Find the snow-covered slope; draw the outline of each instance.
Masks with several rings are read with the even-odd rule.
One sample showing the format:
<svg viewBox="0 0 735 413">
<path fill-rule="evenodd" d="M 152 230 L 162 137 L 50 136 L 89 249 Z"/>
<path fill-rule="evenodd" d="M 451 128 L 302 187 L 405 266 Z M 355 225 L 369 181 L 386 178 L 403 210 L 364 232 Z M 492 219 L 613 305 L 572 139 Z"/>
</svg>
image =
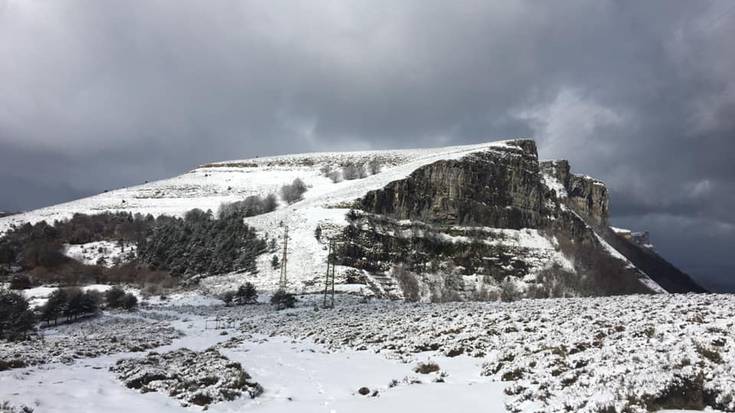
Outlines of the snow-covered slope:
<svg viewBox="0 0 735 413">
<path fill-rule="evenodd" d="M 6 231 L 10 225 L 44 220 L 49 221 L 69 218 L 75 213 L 91 214 L 109 211 L 121 211 L 144 214 L 181 216 L 185 212 L 193 208 L 217 210 L 221 203 L 239 200 L 250 195 L 265 195 L 278 192 L 281 186 L 298 177 L 309 186 L 304 201 L 291 206 L 289 210 L 315 206 L 321 207 L 334 205 L 359 197 L 368 190 L 380 188 L 392 180 L 403 178 L 417 168 L 438 160 L 457 159 L 473 152 L 505 146 L 505 141 L 483 144 L 429 149 L 317 153 L 277 156 L 215 163 L 204 165 L 187 173 L 171 178 L 107 192 L 86 198 L 15 215 L 0 219 L 0 232 Z M 382 164 L 381 172 L 363 179 L 334 183 L 319 170 L 326 165 L 335 167 L 350 162 L 364 162 L 369 159 L 379 159 Z M 274 215 L 288 215 L 283 206 Z"/>
</svg>

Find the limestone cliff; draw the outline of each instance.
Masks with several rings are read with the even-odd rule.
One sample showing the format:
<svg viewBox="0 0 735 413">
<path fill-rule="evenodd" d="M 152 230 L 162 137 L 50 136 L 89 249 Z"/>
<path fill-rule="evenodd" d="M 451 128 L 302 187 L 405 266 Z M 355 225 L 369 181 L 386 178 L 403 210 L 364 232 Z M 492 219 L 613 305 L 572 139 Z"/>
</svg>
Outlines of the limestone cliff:
<svg viewBox="0 0 735 413">
<path fill-rule="evenodd" d="M 471 154 L 459 160 L 440 161 L 416 170 L 406 179 L 392 182 L 382 189 L 368 192 L 360 201 L 361 210 L 402 219 L 408 219 L 444 225 L 483 226 L 514 229 L 539 227 L 543 219 L 543 193 L 535 143 L 530 140 L 514 141 L 506 147 Z"/>
<path fill-rule="evenodd" d="M 608 190 L 602 182 L 591 177 L 572 175 L 568 161 L 539 162 L 535 142 L 526 139 L 506 142 L 505 146 L 495 147 L 454 160 L 441 160 L 418 168 L 406 178 L 391 182 L 382 188 L 370 191 L 360 198 L 344 232 L 345 245 L 338 253 L 340 263 L 364 272 L 366 278 L 379 290 L 388 290 L 378 281 L 392 278 L 396 285 L 407 271 L 419 280 L 420 297 L 434 299 L 450 297 L 470 299 L 483 295 L 482 291 L 502 291 L 511 282 L 517 294 L 529 296 L 600 295 L 663 291 L 632 260 L 615 251 L 608 243 Z"/>
</svg>

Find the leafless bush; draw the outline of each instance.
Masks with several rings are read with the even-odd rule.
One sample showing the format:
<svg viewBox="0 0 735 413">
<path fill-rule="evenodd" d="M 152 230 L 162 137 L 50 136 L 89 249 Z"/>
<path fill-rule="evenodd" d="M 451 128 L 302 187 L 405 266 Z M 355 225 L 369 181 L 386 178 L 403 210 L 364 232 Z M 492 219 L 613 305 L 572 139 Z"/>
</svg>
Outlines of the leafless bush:
<svg viewBox="0 0 735 413">
<path fill-rule="evenodd" d="M 537 274 L 536 278 L 537 284 L 532 285 L 529 289 L 528 295 L 532 298 L 549 298 L 574 296 L 586 293 L 585 288 L 582 284 L 580 277 L 576 274 L 566 269 L 558 264 L 555 263 L 549 267 L 544 269 Z"/>
<path fill-rule="evenodd" d="M 367 163 L 367 168 L 370 174 L 373 175 L 377 174 L 381 172 L 381 166 L 382 166 L 380 161 L 376 159 L 372 159 Z"/>
<path fill-rule="evenodd" d="M 367 174 L 364 164 L 349 163 L 344 165 L 342 169 L 342 177 L 346 180 L 350 180 L 366 178 Z"/>
<path fill-rule="evenodd" d="M 304 182 L 301 179 L 297 178 L 292 182 L 293 183 L 282 186 L 280 191 L 282 199 L 289 204 L 299 201 L 303 198 L 303 194 L 306 192 L 307 188 Z"/>
<path fill-rule="evenodd" d="M 418 363 L 414 370 L 417 373 L 423 374 L 427 374 L 440 371 L 440 367 L 437 363 L 432 361 L 427 361 L 429 362 L 422 362 Z"/>
<path fill-rule="evenodd" d="M 515 301 L 521 298 L 522 294 L 511 277 L 506 277 L 503 281 L 501 285 L 501 291 L 500 296 L 502 301 L 509 302 Z"/>
<path fill-rule="evenodd" d="M 393 273 L 396 278 L 403 293 L 404 299 L 405 301 L 416 302 L 420 300 L 420 290 L 418 281 L 415 276 L 415 275 L 406 270 L 402 265 L 398 265 L 393 268 Z"/>
<path fill-rule="evenodd" d="M 332 169 L 332 167 L 328 165 L 323 166 L 320 170 L 323 176 L 327 177 L 335 183 L 339 182 L 342 180 L 342 176 L 340 172 L 337 170 Z"/>
<path fill-rule="evenodd" d="M 479 290 L 474 291 L 472 299 L 476 301 L 480 301 L 491 302 L 498 301 L 500 298 L 500 294 L 495 290 L 489 290 L 486 286 L 482 285 Z"/>
</svg>

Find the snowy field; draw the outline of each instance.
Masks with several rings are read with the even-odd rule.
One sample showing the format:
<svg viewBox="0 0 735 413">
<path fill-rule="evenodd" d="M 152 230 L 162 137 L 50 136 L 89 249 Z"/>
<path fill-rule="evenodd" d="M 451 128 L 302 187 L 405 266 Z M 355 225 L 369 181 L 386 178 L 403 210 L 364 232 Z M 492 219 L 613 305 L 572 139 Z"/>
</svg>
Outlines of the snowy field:
<svg viewBox="0 0 735 413">
<path fill-rule="evenodd" d="M 65 255 L 87 265 L 100 265 L 108 268 L 117 265 L 128 262 L 135 258 L 137 248 L 135 244 L 130 242 L 123 243 L 108 241 L 97 241 L 83 244 L 65 244 L 63 252 Z"/>
<path fill-rule="evenodd" d="M 579 299 L 528 300 L 512 303 L 411 304 L 380 301 L 364 304 L 359 297 L 340 296 L 335 310 L 314 309 L 320 296 L 303 296 L 297 309 L 278 312 L 263 304 L 241 307 L 221 307 L 214 300 L 189 296 L 172 303 L 155 303 L 132 315 L 107 314 L 97 319 L 45 330 L 46 342 L 84 338 L 70 348 L 89 347 L 71 359 L 50 357 L 34 366 L 0 371 L 0 400 L 49 412 L 146 412 L 201 411 L 200 407 L 182 407 L 179 400 L 159 391 L 143 393 L 125 387 L 109 369 L 122 358 L 140 358 L 150 350 L 161 353 L 184 347 L 198 352 L 212 347 L 244 369 L 265 391 L 254 399 L 244 397 L 209 405 L 209 411 L 302 412 L 449 411 L 476 412 L 639 412 L 662 409 L 701 409 L 705 403 L 724 411 L 735 411 L 734 344 L 735 301 L 731 295 L 659 295 Z M 123 345 L 116 349 L 93 338 L 114 334 L 132 339 L 143 336 L 160 344 L 153 349 Z M 418 363 L 436 362 L 438 370 L 424 375 L 414 370 Z M 226 320 L 224 329 L 211 328 L 215 319 Z M 3 358 L 21 351 L 4 349 L 0 353 Z"/>
</svg>

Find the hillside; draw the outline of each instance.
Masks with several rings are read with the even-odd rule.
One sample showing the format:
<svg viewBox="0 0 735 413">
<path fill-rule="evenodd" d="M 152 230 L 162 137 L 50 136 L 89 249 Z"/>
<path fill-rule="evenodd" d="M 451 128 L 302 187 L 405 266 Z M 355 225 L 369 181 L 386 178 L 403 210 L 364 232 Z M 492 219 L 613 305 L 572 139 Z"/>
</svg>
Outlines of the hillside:
<svg viewBox="0 0 735 413">
<path fill-rule="evenodd" d="M 463 299 L 490 299 L 504 292 L 535 297 L 678 291 L 702 290 L 682 272 L 661 269 L 666 262 L 649 250 L 643 258 L 623 247 L 607 231 L 608 198 L 604 184 L 592 178 L 574 175 L 566 162 L 539 162 L 533 140 L 511 140 L 483 144 L 429 149 L 298 154 L 206 164 L 178 177 L 107 192 L 80 200 L 1 218 L 0 232 L 22 223 L 70 219 L 75 213 L 94 214 L 105 212 L 181 216 L 193 208 L 217 212 L 221 205 L 255 195 L 279 194 L 282 187 L 299 177 L 308 187 L 301 200 L 289 205 L 281 198 L 275 211 L 245 218 L 245 223 L 263 237 L 276 240 L 276 249 L 256 257 L 257 270 L 215 275 L 200 280 L 202 288 L 217 292 L 248 279 L 261 288 L 274 290 L 281 270 L 270 265 L 273 254 L 280 254 L 285 226 L 289 229 L 288 288 L 302 293 L 322 289 L 328 251 L 328 240 L 335 240 L 338 289 L 390 297 L 440 301 Z"/>
</svg>

